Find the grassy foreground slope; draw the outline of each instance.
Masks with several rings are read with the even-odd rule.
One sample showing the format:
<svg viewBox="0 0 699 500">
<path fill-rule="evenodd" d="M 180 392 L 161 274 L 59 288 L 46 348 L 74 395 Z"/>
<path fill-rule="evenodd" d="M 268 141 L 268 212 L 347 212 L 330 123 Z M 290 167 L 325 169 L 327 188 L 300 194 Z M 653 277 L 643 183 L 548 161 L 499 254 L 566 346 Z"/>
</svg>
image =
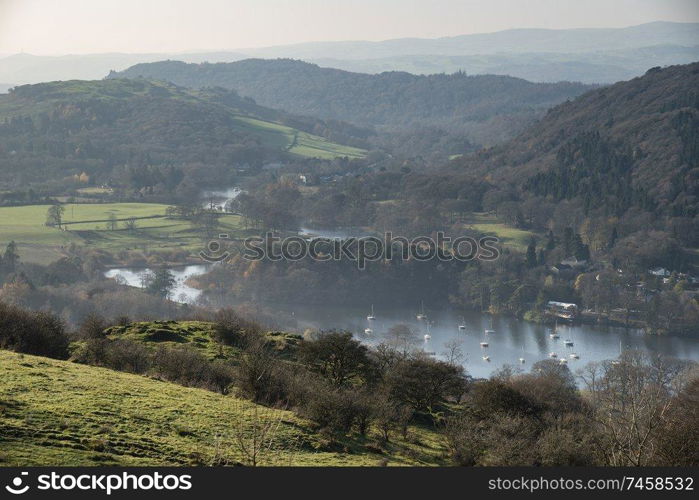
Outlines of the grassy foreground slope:
<svg viewBox="0 0 699 500">
<path fill-rule="evenodd" d="M 306 421 L 289 412 L 267 409 L 246 401 L 204 390 L 184 387 L 135 375 L 45 358 L 0 351 L 0 466 L 153 465 L 207 465 L 246 462 L 236 443 L 238 435 L 249 435 L 254 427 L 256 407 L 258 421 L 272 420 L 279 423 L 273 451 L 265 455 L 261 465 L 294 465 L 343 466 L 378 465 L 380 461 L 387 461 L 389 465 L 433 465 L 441 463 L 445 451 L 437 434 L 421 429 L 411 429 L 410 443 L 397 437 L 384 454 L 368 452 L 363 441 L 349 440 L 331 445 Z M 366 443 L 372 442 L 371 432 Z"/>
</svg>

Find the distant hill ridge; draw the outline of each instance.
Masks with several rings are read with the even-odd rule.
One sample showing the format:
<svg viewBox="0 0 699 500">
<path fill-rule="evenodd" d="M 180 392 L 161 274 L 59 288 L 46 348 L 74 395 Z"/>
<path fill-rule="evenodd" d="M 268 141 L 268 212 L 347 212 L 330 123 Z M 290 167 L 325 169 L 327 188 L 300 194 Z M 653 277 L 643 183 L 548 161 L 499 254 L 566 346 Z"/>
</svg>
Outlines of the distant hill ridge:
<svg viewBox="0 0 699 500">
<path fill-rule="evenodd" d="M 424 127 L 436 127 L 464 135 L 474 143 L 493 144 L 512 136 L 551 106 L 579 95 L 593 87 L 578 83 L 563 82 L 550 84 L 539 84 L 512 77 L 488 75 L 470 76 L 463 73 L 423 76 L 400 72 L 392 72 L 375 75 L 347 72 L 289 59 L 266 60 L 248 59 L 231 63 L 193 64 L 171 61 L 136 65 L 124 71 L 110 74 L 109 78 L 144 78 L 164 80 L 186 87 L 197 88 L 216 86 L 235 90 L 243 96 L 250 97 L 262 105 L 323 119 L 343 120 L 362 126 L 372 126 L 393 131 Z"/>
<path fill-rule="evenodd" d="M 625 49 L 664 45 L 691 46 L 699 45 L 699 23 L 683 23 L 658 21 L 624 28 L 529 29 L 523 28 L 505 30 L 489 33 L 482 33 L 433 38 L 403 38 L 380 41 L 352 41 L 312 42 L 282 46 L 238 50 L 250 56 L 261 57 L 292 57 L 305 59 L 329 57 L 348 59 L 364 59 L 413 55 L 491 55 L 501 53 L 576 53 Z"/>
<path fill-rule="evenodd" d="M 22 53 L 0 57 L 0 82 L 23 84 L 59 80 L 103 78 L 110 70 L 121 71 L 136 64 L 170 59 L 193 63 L 208 62 L 229 62 L 250 58 L 295 58 L 329 67 L 367 73 L 379 73 L 385 71 L 405 71 L 417 74 L 452 73 L 461 70 L 471 74 L 493 74 L 514 76 L 538 82 L 575 81 L 587 83 L 611 83 L 642 75 L 649 67 L 689 63 L 699 59 L 699 23 L 654 22 L 623 28 L 541 29 L 513 29 L 495 32 L 444 37 L 431 39 L 407 38 L 378 41 L 348 41 L 314 42 L 270 47 L 239 49 L 233 51 L 139 54 L 112 53 L 53 56 L 39 56 Z"/>
</svg>

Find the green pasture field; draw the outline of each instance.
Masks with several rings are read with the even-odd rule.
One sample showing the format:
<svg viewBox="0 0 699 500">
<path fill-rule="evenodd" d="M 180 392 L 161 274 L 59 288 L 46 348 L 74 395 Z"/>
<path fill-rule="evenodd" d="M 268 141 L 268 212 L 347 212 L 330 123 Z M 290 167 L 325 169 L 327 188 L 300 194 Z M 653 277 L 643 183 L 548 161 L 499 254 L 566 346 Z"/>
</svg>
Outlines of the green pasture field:
<svg viewBox="0 0 699 500">
<path fill-rule="evenodd" d="M 24 261 L 47 263 L 60 257 L 61 251 L 71 243 L 111 251 L 138 249 L 160 250 L 173 249 L 185 249 L 195 253 L 202 249 L 202 236 L 193 230 L 189 221 L 165 218 L 166 205 L 145 203 L 109 203 L 104 204 L 66 204 L 63 218 L 66 230 L 45 226 L 46 215 L 49 205 L 37 205 L 0 208 L 0 249 L 12 240 L 18 244 L 20 256 Z M 233 215 L 225 215 L 220 218 L 221 229 L 235 236 L 241 230 L 240 217 Z M 107 221 L 112 213 L 118 219 L 136 218 L 136 229 L 132 231 L 125 229 L 123 221 L 117 222 L 117 229 L 111 230 Z M 98 222 L 83 222 L 79 221 L 102 221 Z"/>
<path fill-rule="evenodd" d="M 466 226 L 484 234 L 499 237 L 501 248 L 509 248 L 521 252 L 525 252 L 532 236 L 536 237 L 540 236 L 535 233 L 528 231 L 514 228 L 498 220 L 494 214 L 490 213 L 481 213 L 475 212 L 468 215 L 464 223 Z"/>
<path fill-rule="evenodd" d="M 299 156 L 329 159 L 345 156 L 352 158 L 360 158 L 366 156 L 366 151 L 358 148 L 333 143 L 325 139 L 278 123 L 265 121 L 250 117 L 236 116 L 235 120 L 242 128 L 260 135 L 264 138 L 268 146 L 284 149 Z"/>
<path fill-rule="evenodd" d="M 168 466 L 237 464 L 247 462 L 235 442 L 249 437 L 263 422 L 272 420 L 278 428 L 274 434 L 272 449 L 261 457 L 260 465 L 335 466 L 373 466 L 384 462 L 390 465 L 442 465 L 445 461 L 446 451 L 440 435 L 426 428 L 410 427 L 408 441 L 397 434 L 382 454 L 374 450 L 379 431 L 371 429 L 367 438 L 340 437 L 338 443 L 330 445 L 314 425 L 290 412 L 264 408 L 231 395 L 223 395 L 201 389 L 189 388 L 146 377 L 63 361 L 0 350 L 0 466 Z"/>
</svg>

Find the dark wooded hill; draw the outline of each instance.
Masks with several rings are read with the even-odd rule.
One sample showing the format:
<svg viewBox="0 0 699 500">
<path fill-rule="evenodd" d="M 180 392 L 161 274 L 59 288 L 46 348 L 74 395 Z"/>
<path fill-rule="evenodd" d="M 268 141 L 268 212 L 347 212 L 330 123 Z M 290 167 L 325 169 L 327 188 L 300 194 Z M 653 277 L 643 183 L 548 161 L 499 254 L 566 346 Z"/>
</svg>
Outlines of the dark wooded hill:
<svg viewBox="0 0 699 500">
<path fill-rule="evenodd" d="M 605 206 L 620 213 L 631 206 L 638 206 L 654 212 L 677 216 L 696 216 L 699 212 L 699 63 L 650 69 L 644 76 L 588 92 L 576 99 L 553 108 L 537 123 L 510 142 L 452 162 L 453 170 L 486 176 L 494 182 L 509 184 L 534 195 L 547 196 L 556 200 L 581 198 L 587 208 Z"/>
<path fill-rule="evenodd" d="M 237 90 L 241 95 L 254 98 L 259 104 L 314 117 L 347 121 L 362 126 L 371 126 L 391 131 L 436 127 L 451 133 L 464 134 L 472 143 L 491 145 L 511 137 L 550 107 L 581 94 L 593 87 L 577 83 L 534 83 L 514 77 L 489 75 L 471 76 L 461 73 L 423 76 L 400 72 L 390 72 L 372 75 L 327 68 L 291 59 L 249 59 L 231 63 L 205 64 L 190 64 L 174 61 L 139 64 L 109 77 L 134 78 L 142 77 L 169 81 L 179 85 L 195 88 L 217 86 Z"/>
</svg>

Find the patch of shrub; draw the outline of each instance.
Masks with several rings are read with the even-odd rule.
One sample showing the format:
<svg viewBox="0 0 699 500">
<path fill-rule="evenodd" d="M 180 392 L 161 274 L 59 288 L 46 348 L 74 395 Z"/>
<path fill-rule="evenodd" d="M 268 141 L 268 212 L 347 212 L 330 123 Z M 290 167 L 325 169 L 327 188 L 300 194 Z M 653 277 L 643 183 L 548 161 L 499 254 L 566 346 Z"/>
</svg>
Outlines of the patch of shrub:
<svg viewBox="0 0 699 500">
<path fill-rule="evenodd" d="M 202 355 L 191 348 L 185 347 L 172 348 L 164 347 L 154 351 L 137 342 L 123 339 L 92 338 L 87 340 L 74 354 L 73 360 L 81 363 L 108 368 L 120 371 L 141 374 L 150 374 L 180 385 L 198 387 L 226 394 L 234 380 L 235 369 L 228 363 L 221 360 L 210 361 Z"/>
<path fill-rule="evenodd" d="M 391 397 L 401 403 L 410 407 L 415 411 L 430 414 L 450 399 L 458 400 L 466 390 L 467 378 L 462 367 L 423 356 L 416 356 L 395 363 L 387 372 L 385 376 L 385 383 Z"/>
<path fill-rule="evenodd" d="M 346 433 L 351 430 L 357 416 L 357 406 L 355 403 L 355 399 L 350 391 L 339 389 L 326 388 L 323 390 L 316 386 L 314 391 L 310 396 L 305 404 L 301 409 L 301 413 L 306 417 L 312 420 L 322 427 L 327 428 L 332 431 Z"/>
<path fill-rule="evenodd" d="M 221 360 L 215 360 L 210 363 L 210 369 L 208 379 L 207 388 L 223 394 L 227 394 L 235 379 L 235 370 L 228 362 Z"/>
<path fill-rule="evenodd" d="M 405 438 L 407 434 L 407 427 L 413 416 L 413 409 L 409 406 L 385 394 L 378 393 L 373 401 L 372 412 L 375 423 L 381 433 L 381 437 L 384 442 L 388 443 L 392 432 L 399 430 Z"/>
<path fill-rule="evenodd" d="M 201 354 L 190 348 L 184 347 L 170 348 L 162 347 L 154 354 L 152 370 L 155 375 L 164 379 L 181 385 L 204 388 L 226 394 L 234 379 L 234 368 L 225 361 L 218 360 L 211 362 Z"/>
<path fill-rule="evenodd" d="M 78 328 L 77 332 L 78 338 L 83 339 L 101 338 L 105 336 L 105 331 L 109 326 L 106 321 L 105 318 L 98 314 L 94 313 L 90 313 L 83 319 Z"/>
<path fill-rule="evenodd" d="M 130 317 L 125 315 L 119 315 L 121 316 L 117 316 L 113 321 L 114 326 L 124 327 L 128 327 L 131 323 L 132 321 Z"/>
<path fill-rule="evenodd" d="M 242 317 L 230 307 L 218 310 L 215 317 L 213 338 L 217 341 L 223 344 L 236 347 L 241 347 L 249 342 L 249 337 L 255 337 L 262 333 L 262 329 L 259 324 Z"/>
<path fill-rule="evenodd" d="M 86 364 L 105 367 L 115 370 L 138 374 L 144 374 L 149 371 L 153 363 L 152 352 L 139 343 L 123 339 L 112 340 L 105 338 L 90 338 L 84 344 L 73 356 L 74 361 Z"/>
<path fill-rule="evenodd" d="M 536 404 L 509 384 L 496 380 L 487 380 L 475 384 L 470 394 L 470 401 L 477 412 L 485 417 L 498 413 L 514 416 L 530 416 L 538 414 L 540 410 Z"/>
<path fill-rule="evenodd" d="M 164 347 L 157 350 L 154 356 L 154 363 L 153 370 L 155 375 L 167 380 L 186 386 L 199 386 L 203 380 L 207 378 L 209 367 L 209 362 L 204 356 L 197 352 L 187 348 L 166 348 Z"/>
<path fill-rule="evenodd" d="M 23 310 L 17 307 L 0 303 L 0 348 L 28 354 L 50 357 L 65 360 L 68 356 L 69 339 L 65 331 L 64 325 L 59 318 L 51 314 L 43 312 L 32 312 Z"/>
</svg>

